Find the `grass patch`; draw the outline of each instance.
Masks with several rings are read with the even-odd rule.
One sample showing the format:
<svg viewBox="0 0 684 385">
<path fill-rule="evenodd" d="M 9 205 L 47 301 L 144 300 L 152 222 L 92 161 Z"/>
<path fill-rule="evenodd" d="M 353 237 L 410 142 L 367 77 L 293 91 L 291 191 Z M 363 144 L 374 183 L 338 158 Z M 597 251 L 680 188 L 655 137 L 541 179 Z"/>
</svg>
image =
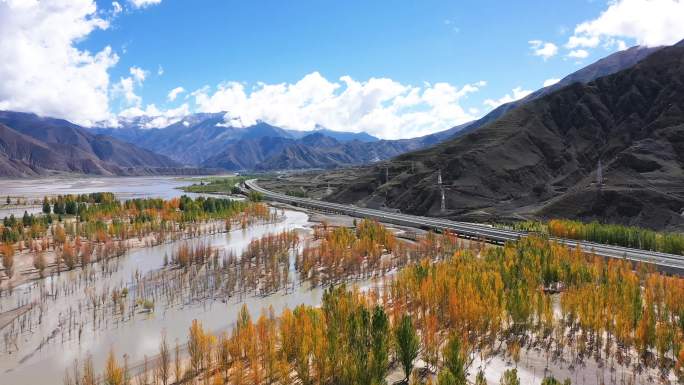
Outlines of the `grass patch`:
<svg viewBox="0 0 684 385">
<path fill-rule="evenodd" d="M 227 177 L 211 177 L 203 178 L 192 185 L 181 187 L 182 190 L 186 192 L 199 193 L 237 193 L 237 185 L 251 178 L 250 176 L 231 176 Z"/>
</svg>

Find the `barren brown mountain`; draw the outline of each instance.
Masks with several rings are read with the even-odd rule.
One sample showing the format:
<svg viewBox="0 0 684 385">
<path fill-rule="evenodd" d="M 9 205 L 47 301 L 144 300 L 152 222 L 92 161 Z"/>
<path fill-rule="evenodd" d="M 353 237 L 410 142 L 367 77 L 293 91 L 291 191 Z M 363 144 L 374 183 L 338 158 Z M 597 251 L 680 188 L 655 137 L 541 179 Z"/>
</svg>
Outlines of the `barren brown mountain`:
<svg viewBox="0 0 684 385">
<path fill-rule="evenodd" d="M 565 217 L 640 225 L 656 228 L 684 229 L 684 170 L 684 44 L 663 48 L 632 67 L 585 84 L 575 83 L 511 110 L 499 119 L 461 137 L 428 149 L 399 156 L 391 161 L 363 169 L 355 183 L 348 184 L 327 199 L 371 206 L 386 205 L 408 213 L 438 215 L 462 219 L 491 220 L 527 217 Z M 441 168 L 446 198 L 446 212 L 440 210 L 441 195 L 436 176 Z M 386 166 L 391 180 L 385 184 Z"/>
</svg>

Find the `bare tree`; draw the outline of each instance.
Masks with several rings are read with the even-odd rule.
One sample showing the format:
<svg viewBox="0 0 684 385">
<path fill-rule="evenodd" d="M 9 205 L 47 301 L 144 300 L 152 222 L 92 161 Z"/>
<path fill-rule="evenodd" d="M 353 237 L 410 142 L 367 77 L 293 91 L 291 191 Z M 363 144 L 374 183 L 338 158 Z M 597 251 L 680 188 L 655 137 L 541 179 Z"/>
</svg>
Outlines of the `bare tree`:
<svg viewBox="0 0 684 385">
<path fill-rule="evenodd" d="M 170 363 L 171 365 L 169 348 L 167 342 L 166 334 L 165 330 L 162 334 L 162 338 L 159 347 L 159 372 L 161 381 L 163 385 L 167 385 L 170 377 L 170 370 L 171 372 Z"/>
<path fill-rule="evenodd" d="M 83 365 L 83 376 L 82 385 L 96 385 L 97 383 L 93 365 L 92 356 L 89 355 L 86 359 Z"/>
<path fill-rule="evenodd" d="M 182 377 L 182 368 L 180 356 L 180 348 L 178 342 L 179 341 L 176 341 L 175 350 L 174 371 L 174 375 L 176 383 L 180 383 L 180 381 Z"/>
</svg>

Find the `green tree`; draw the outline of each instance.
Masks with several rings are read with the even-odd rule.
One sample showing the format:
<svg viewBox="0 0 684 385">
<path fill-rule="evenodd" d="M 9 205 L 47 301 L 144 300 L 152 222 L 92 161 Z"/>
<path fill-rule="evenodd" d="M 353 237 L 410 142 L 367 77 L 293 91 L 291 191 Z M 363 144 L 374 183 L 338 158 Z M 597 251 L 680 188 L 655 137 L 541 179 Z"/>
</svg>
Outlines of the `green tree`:
<svg viewBox="0 0 684 385">
<path fill-rule="evenodd" d="M 31 215 L 30 217 L 27 211 L 24 211 L 24 213 L 22 219 L 22 223 L 24 227 L 29 226 L 31 225 L 33 221 Z"/>
<path fill-rule="evenodd" d="M 463 383 L 459 383 L 455 377 L 451 372 L 451 371 L 447 369 L 443 369 L 438 375 L 437 384 L 440 385 L 459 385 Z"/>
<path fill-rule="evenodd" d="M 261 192 L 254 191 L 250 191 L 248 197 L 250 201 L 255 202 L 259 202 L 263 200 L 263 194 L 259 193 Z"/>
<path fill-rule="evenodd" d="M 502 376 L 500 382 L 501 385 L 520 385 L 520 381 L 517 374 L 517 369 L 513 368 L 515 369 L 506 370 Z"/>
<path fill-rule="evenodd" d="M 65 208 L 65 213 L 69 215 L 76 215 L 77 213 L 77 204 L 76 202 L 72 200 L 68 200 L 66 203 Z"/>
<path fill-rule="evenodd" d="M 51 212 L 51 206 L 46 196 L 43 201 L 43 205 L 42 212 L 45 214 L 50 214 Z"/>
<path fill-rule="evenodd" d="M 486 381 L 484 372 L 481 370 L 479 370 L 476 377 L 475 381 L 475 385 L 487 385 L 487 381 Z"/>
<path fill-rule="evenodd" d="M 371 363 L 372 375 L 372 383 L 377 384 L 381 384 L 385 382 L 385 378 L 388 370 L 389 358 L 388 348 L 389 346 L 389 320 L 383 308 L 379 306 L 376 306 L 373 313 L 371 329 L 372 343 L 372 359 Z"/>
<path fill-rule="evenodd" d="M 408 382 L 411 373 L 413 368 L 413 362 L 417 356 L 419 351 L 420 343 L 411 319 L 410 315 L 404 315 L 395 330 L 395 338 L 397 355 L 404 371 L 405 378 L 404 382 Z"/>
<path fill-rule="evenodd" d="M 60 216 L 65 214 L 65 209 L 64 202 L 60 199 L 58 199 L 53 205 L 53 212 L 58 215 L 60 215 Z"/>
<path fill-rule="evenodd" d="M 542 385 L 561 385 L 561 382 L 557 380 L 553 377 L 548 377 L 544 378 L 541 384 Z"/>
<path fill-rule="evenodd" d="M 463 385 L 467 384 L 465 366 L 466 361 L 461 348 L 461 341 L 459 337 L 453 334 L 449 339 L 443 351 L 444 364 L 445 368 L 443 371 L 448 370 L 453 377 L 455 385 Z"/>
</svg>

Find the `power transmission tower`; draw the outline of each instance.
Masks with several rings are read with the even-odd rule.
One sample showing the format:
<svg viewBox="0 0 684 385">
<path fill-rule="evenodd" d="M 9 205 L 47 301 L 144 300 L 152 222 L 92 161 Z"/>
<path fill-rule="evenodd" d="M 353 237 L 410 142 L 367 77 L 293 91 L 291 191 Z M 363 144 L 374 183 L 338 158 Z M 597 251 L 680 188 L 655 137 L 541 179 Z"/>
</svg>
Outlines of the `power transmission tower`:
<svg viewBox="0 0 684 385">
<path fill-rule="evenodd" d="M 603 184 L 602 165 L 600 158 L 598 161 L 596 177 L 596 182 L 598 187 L 601 188 Z"/>
<path fill-rule="evenodd" d="M 441 169 L 439 169 L 438 172 L 438 178 L 437 180 L 438 186 L 440 190 L 441 195 L 440 210 L 441 213 L 444 213 L 446 209 L 445 200 L 445 195 L 442 178 Z"/>
<path fill-rule="evenodd" d="M 445 200 L 445 193 L 443 188 L 441 188 L 441 203 L 440 210 L 443 214 L 444 213 L 446 209 Z"/>
</svg>

